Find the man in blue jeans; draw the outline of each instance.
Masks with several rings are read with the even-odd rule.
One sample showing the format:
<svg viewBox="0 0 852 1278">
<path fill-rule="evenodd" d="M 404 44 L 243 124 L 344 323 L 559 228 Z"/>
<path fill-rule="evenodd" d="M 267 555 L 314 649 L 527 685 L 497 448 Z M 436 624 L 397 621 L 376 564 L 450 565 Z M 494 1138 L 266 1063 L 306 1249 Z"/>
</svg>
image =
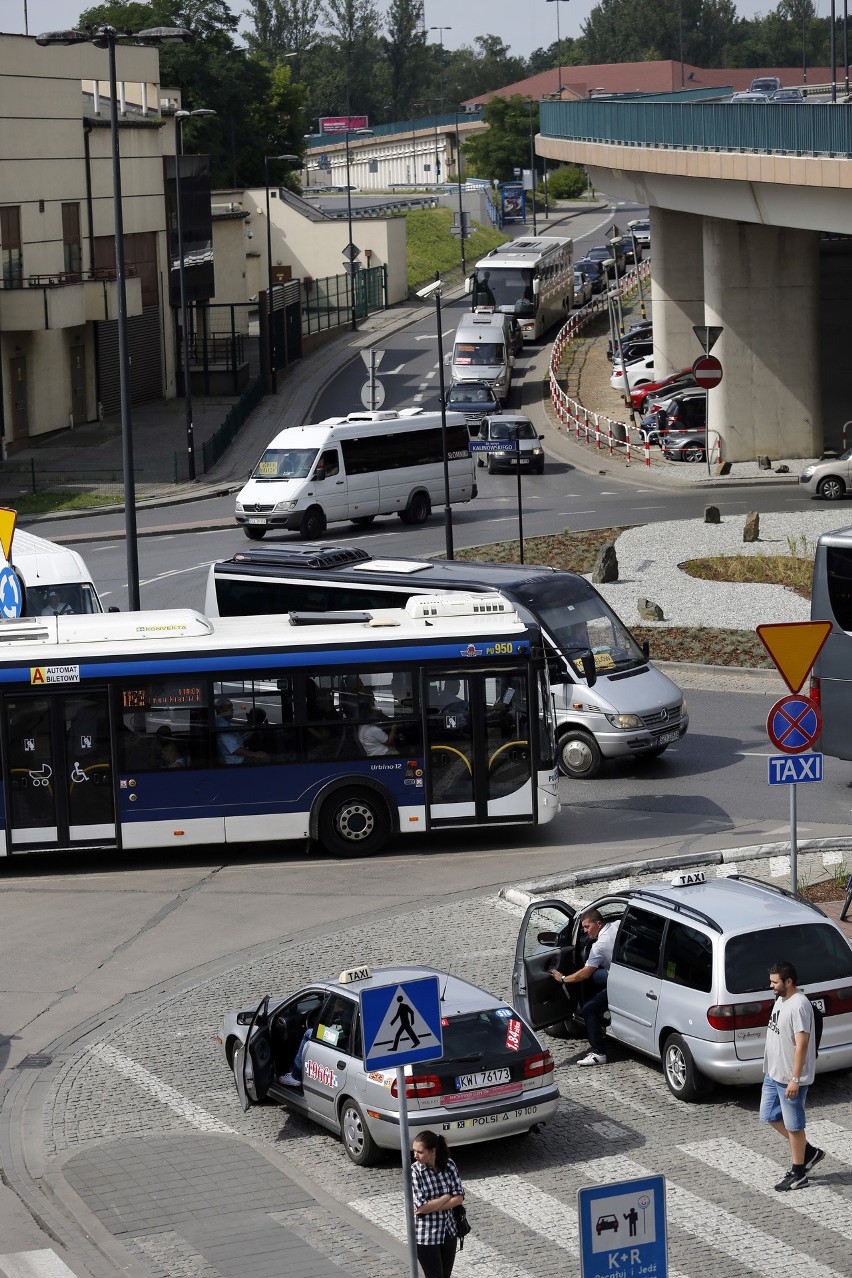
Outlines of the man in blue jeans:
<svg viewBox="0 0 852 1278">
<path fill-rule="evenodd" d="M 608 1008 L 606 983 L 612 958 L 619 921 L 615 920 L 606 923 L 598 910 L 590 909 L 581 915 L 581 924 L 586 935 L 593 942 L 584 966 L 573 973 L 566 975 L 551 969 L 550 976 L 563 984 L 575 984 L 585 981 L 589 982 L 597 989 L 582 1005 L 579 1010 L 583 1018 L 591 1051 L 577 1062 L 580 1068 L 606 1064 L 604 1014 Z"/>
</svg>

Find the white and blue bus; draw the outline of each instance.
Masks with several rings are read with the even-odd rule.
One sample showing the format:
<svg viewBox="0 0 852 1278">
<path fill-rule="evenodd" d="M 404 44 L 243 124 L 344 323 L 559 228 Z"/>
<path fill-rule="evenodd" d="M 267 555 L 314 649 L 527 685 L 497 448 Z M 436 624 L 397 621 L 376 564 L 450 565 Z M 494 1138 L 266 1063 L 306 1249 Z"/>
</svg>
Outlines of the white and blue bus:
<svg viewBox="0 0 852 1278">
<path fill-rule="evenodd" d="M 2 760 L 1 854 L 98 849 L 132 850 L 285 840 L 315 841 L 334 854 L 374 854 L 392 837 L 451 827 L 549 823 L 558 809 L 551 697 L 541 633 L 529 615 L 501 596 L 420 596 L 403 608 L 210 620 L 190 610 L 82 616 L 26 618 L 0 625 L 0 756 Z"/>
</svg>

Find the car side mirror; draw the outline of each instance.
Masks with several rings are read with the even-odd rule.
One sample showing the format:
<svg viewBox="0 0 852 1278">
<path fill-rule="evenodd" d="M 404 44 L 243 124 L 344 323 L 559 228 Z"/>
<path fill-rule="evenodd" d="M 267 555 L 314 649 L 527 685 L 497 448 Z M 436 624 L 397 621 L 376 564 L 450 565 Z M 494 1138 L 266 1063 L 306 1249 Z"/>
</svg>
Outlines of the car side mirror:
<svg viewBox="0 0 852 1278">
<path fill-rule="evenodd" d="M 315 482 L 320 482 L 325 480 L 326 476 L 326 471 L 324 465 L 318 465 L 315 470 L 313 478 Z"/>
</svg>

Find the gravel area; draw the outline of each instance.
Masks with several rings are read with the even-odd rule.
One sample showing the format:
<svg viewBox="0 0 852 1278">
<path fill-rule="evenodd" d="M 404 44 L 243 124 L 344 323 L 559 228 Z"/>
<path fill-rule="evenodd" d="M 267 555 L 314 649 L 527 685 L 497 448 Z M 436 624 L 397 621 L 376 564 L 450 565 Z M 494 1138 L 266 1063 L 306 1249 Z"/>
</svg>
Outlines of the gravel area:
<svg viewBox="0 0 852 1278">
<path fill-rule="evenodd" d="M 646 598 L 662 607 L 665 621 L 646 625 L 710 626 L 738 630 L 752 629 L 759 624 L 809 620 L 809 602 L 783 586 L 705 581 L 689 576 L 678 565 L 689 559 L 719 555 L 769 555 L 789 552 L 791 538 L 801 551 L 803 537 L 809 554 L 821 533 L 844 526 L 848 521 L 843 511 L 826 504 L 810 512 L 760 514 L 760 539 L 755 543 L 743 543 L 744 516 L 728 517 L 718 525 L 706 524 L 701 520 L 683 520 L 644 525 L 624 532 L 616 542 L 620 580 L 596 587 L 629 627 L 638 624 L 637 599 Z"/>
</svg>

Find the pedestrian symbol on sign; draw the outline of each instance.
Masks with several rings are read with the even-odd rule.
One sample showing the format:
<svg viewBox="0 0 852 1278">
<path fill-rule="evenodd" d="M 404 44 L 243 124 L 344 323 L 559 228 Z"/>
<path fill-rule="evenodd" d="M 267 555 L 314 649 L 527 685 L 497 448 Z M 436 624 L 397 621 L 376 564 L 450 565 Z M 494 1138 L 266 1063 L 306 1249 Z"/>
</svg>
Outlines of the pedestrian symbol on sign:
<svg viewBox="0 0 852 1278">
<path fill-rule="evenodd" d="M 440 996 L 437 978 L 432 977 L 412 980 L 362 991 L 360 997 L 362 1016 L 365 1066 L 369 1069 L 383 1069 L 403 1066 L 421 1060 L 440 1059 L 443 1050 L 441 1024 Z"/>
</svg>

